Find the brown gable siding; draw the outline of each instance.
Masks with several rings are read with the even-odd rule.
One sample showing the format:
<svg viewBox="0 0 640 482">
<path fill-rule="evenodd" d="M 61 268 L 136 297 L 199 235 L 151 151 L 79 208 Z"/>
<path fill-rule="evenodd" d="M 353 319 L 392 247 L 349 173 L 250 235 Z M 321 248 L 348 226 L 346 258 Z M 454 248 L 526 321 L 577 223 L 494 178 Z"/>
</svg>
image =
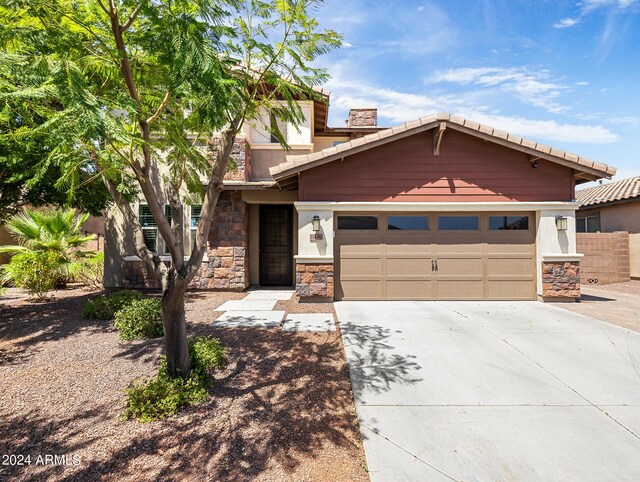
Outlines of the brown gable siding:
<svg viewBox="0 0 640 482">
<path fill-rule="evenodd" d="M 439 156 L 433 156 L 433 132 L 421 133 L 302 172 L 299 181 L 299 199 L 305 201 L 434 202 L 559 201 L 572 201 L 574 193 L 574 182 L 572 169 L 540 159 L 538 168 L 533 169 L 526 154 L 452 130 L 447 130 L 441 143 Z"/>
</svg>

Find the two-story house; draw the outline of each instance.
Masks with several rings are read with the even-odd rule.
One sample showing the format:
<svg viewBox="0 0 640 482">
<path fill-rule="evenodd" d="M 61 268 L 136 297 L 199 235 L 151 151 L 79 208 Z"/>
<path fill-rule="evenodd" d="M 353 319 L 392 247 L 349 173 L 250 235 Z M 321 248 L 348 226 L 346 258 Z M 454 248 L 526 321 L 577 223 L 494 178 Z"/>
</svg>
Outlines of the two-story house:
<svg viewBox="0 0 640 482">
<path fill-rule="evenodd" d="M 208 254 L 192 286 L 199 288 L 244 290 L 251 285 L 294 287 L 302 299 L 574 299 L 579 296 L 579 255 L 576 251 L 575 185 L 613 175 L 616 170 L 611 167 L 449 114 L 437 114 L 385 130 L 377 126 L 376 109 L 352 109 L 344 127 L 327 127 L 327 102 L 302 101 L 306 121 L 298 127 L 279 125 L 291 149 L 286 152 L 266 130 L 271 118 L 267 111 L 237 139 L 233 154 L 235 169 L 228 173 L 209 236 Z M 107 222 L 105 286 L 154 287 L 156 282 L 133 252 L 130 235 L 116 211 L 111 212 Z M 149 247 L 162 253 L 164 249 L 147 207 L 141 203 L 137 208 Z M 196 224 L 200 206 L 190 206 L 184 216 Z"/>
</svg>

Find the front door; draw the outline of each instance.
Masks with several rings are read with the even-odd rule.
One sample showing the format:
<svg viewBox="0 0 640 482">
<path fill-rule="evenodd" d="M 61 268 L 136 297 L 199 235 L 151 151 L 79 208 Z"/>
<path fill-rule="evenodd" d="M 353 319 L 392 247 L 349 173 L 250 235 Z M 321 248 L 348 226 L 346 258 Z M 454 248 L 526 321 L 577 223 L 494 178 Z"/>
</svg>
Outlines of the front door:
<svg viewBox="0 0 640 482">
<path fill-rule="evenodd" d="M 289 286 L 293 284 L 293 229 L 292 225 L 293 211 L 291 205 L 260 205 L 260 285 L 285 285 Z"/>
</svg>

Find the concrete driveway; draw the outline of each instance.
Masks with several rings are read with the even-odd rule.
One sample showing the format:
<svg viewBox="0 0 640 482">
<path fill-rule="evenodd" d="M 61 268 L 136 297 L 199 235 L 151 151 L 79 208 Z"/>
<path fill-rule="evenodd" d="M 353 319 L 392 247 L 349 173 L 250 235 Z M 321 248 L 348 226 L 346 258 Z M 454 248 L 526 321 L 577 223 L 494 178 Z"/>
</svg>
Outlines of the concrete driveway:
<svg viewBox="0 0 640 482">
<path fill-rule="evenodd" d="M 335 306 L 342 331 L 371 480 L 375 481 L 457 480 L 473 481 L 516 480 L 595 480 L 640 480 L 640 333 L 537 302 L 337 302 Z"/>
</svg>

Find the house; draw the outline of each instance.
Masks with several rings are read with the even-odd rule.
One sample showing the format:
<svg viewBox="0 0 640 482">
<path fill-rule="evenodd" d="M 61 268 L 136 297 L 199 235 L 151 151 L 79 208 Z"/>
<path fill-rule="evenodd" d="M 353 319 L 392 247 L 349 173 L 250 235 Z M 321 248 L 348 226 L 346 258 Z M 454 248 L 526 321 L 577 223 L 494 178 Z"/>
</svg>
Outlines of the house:
<svg viewBox="0 0 640 482">
<path fill-rule="evenodd" d="M 375 109 L 353 109 L 345 128 L 327 127 L 327 106 L 321 102 L 302 102 L 307 121 L 299 130 L 283 125 L 291 150 L 286 152 L 264 130 L 270 117 L 267 112 L 238 139 L 233 152 L 236 170 L 227 177 L 209 237 L 208 256 L 191 286 L 201 288 L 245 290 L 249 285 L 294 285 L 301 299 L 342 299 L 347 300 L 410 299 L 495 300 L 574 299 L 580 295 L 579 266 L 581 255 L 576 252 L 575 185 L 612 176 L 616 169 L 455 116 L 437 114 L 385 130 L 377 126 Z M 133 252 L 130 235 L 116 211 L 107 218 L 105 286 L 152 287 L 156 283 Z M 138 206 L 149 247 L 164 250 L 145 205 Z M 197 205 L 187 214 L 194 223 L 199 217 Z"/>
<path fill-rule="evenodd" d="M 640 278 L 640 176 L 638 176 L 602 184 L 575 192 L 580 207 L 576 215 L 576 229 L 578 233 L 619 233 L 618 237 L 622 238 L 624 243 L 628 242 L 628 261 L 627 274 L 634 278 Z M 609 258 L 607 264 L 611 264 L 610 252 L 601 254 Z M 597 239 L 597 236 L 584 236 L 585 241 L 589 239 Z"/>
</svg>

